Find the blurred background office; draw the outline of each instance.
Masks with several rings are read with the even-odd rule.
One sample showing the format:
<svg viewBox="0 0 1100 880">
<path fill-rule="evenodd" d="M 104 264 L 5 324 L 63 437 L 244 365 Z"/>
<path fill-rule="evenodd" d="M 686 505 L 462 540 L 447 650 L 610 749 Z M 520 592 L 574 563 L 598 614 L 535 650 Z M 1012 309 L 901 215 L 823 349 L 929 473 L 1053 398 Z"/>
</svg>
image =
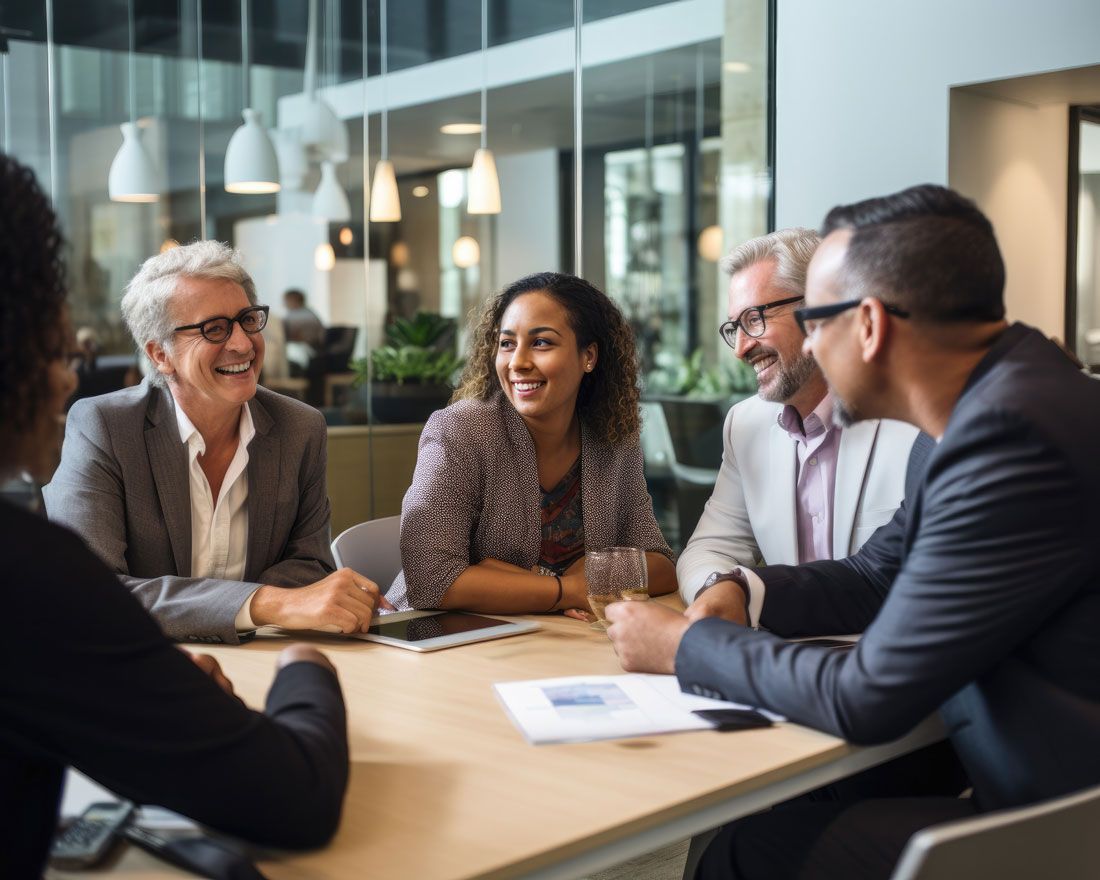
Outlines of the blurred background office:
<svg viewBox="0 0 1100 880">
<path fill-rule="evenodd" d="M 286 290 L 298 289 L 324 329 L 295 367 L 293 341 L 267 366 L 266 384 L 322 407 L 328 418 L 333 530 L 397 512 L 412 473 L 418 432 L 427 413 L 445 402 L 464 347 L 466 314 L 490 292 L 533 270 L 573 271 L 608 291 L 635 327 L 645 380 L 643 447 L 660 525 L 675 549 L 690 535 L 719 465 L 721 419 L 730 404 L 756 385 L 720 342 L 717 328 L 726 315 L 726 290 L 716 262 L 729 247 L 778 225 L 816 225 L 830 205 L 925 180 L 948 183 L 974 198 L 996 223 L 1009 263 L 1009 313 L 1064 338 L 1085 362 L 1100 365 L 1100 309 L 1096 209 L 1100 193 L 1100 8 L 1075 0 L 970 3 L 931 0 L 912 8 L 861 0 L 832 5 L 803 0 L 248 0 L 13 0 L 0 6 L 0 146 L 34 168 L 58 210 L 68 241 L 73 325 L 89 329 L 82 386 L 93 392 L 132 381 L 133 352 L 117 310 L 125 282 L 149 254 L 204 236 L 238 247 L 274 319 L 269 332 L 286 339 Z"/>
</svg>

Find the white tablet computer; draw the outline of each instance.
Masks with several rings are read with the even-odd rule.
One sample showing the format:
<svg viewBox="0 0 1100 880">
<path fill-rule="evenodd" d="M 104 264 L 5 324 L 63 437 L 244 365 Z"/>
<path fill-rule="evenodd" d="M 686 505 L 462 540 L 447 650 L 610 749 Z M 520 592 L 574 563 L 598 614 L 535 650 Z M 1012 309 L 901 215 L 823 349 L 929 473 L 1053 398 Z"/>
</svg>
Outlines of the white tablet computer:
<svg viewBox="0 0 1100 880">
<path fill-rule="evenodd" d="M 534 631 L 540 628 L 537 623 L 528 621 L 511 621 L 464 612 L 444 611 L 408 611 L 379 615 L 365 633 L 354 633 L 352 637 L 421 652 L 427 652 L 469 643 L 494 639 Z"/>
</svg>

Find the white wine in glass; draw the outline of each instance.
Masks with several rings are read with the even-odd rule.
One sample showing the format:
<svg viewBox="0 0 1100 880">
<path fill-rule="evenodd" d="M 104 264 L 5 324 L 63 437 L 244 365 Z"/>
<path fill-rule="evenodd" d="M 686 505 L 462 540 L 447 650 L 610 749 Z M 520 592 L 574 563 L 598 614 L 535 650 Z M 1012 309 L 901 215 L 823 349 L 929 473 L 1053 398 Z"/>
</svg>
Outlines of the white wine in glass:
<svg viewBox="0 0 1100 880">
<path fill-rule="evenodd" d="M 607 625 L 605 609 L 609 604 L 619 601 L 635 601 L 648 599 L 648 575 L 644 551 L 637 548 L 614 547 L 587 552 L 585 562 L 585 575 L 588 588 L 589 605 L 598 620 L 592 624 L 593 628 L 602 629 Z"/>
</svg>

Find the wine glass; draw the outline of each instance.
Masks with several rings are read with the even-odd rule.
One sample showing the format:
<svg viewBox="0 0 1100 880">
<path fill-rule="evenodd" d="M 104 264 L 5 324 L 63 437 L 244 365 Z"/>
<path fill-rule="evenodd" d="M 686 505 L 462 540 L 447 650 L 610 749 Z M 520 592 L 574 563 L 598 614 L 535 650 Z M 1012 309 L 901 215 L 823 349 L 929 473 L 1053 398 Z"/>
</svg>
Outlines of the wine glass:
<svg viewBox="0 0 1100 880">
<path fill-rule="evenodd" d="M 591 626 L 596 629 L 605 629 L 607 625 L 605 611 L 607 605 L 617 601 L 635 601 L 648 599 L 648 575 L 645 554 L 642 549 L 627 547 L 612 547 L 604 549 L 589 551 L 585 558 L 585 573 L 589 604 L 597 619 Z"/>
</svg>

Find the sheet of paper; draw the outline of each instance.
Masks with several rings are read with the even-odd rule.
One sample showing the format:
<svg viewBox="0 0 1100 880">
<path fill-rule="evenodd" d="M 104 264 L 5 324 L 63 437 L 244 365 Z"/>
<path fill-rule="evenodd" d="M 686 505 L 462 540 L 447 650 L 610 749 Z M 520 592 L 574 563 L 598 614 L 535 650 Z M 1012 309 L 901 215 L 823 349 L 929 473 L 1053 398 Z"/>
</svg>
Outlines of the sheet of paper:
<svg viewBox="0 0 1100 880">
<path fill-rule="evenodd" d="M 493 686 L 505 709 L 527 739 L 534 744 L 577 742 L 633 737 L 684 731 L 713 729 L 710 723 L 692 714 L 694 709 L 717 708 L 746 709 L 745 705 L 683 694 L 674 676 L 627 674 L 608 676 L 584 676 L 499 683 Z M 768 715 L 775 720 L 783 720 L 780 716 Z"/>
</svg>

